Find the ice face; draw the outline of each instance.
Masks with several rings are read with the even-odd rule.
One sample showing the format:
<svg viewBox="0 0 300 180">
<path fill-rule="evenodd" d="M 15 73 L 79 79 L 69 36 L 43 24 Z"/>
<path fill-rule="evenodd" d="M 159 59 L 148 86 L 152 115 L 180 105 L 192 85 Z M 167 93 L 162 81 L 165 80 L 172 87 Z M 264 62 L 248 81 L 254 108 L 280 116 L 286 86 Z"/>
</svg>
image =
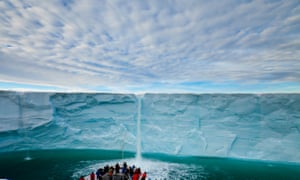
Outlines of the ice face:
<svg viewBox="0 0 300 180">
<path fill-rule="evenodd" d="M 50 101 L 52 102 L 53 110 L 53 120 L 56 126 L 63 129 L 63 135 L 65 138 L 65 142 L 59 145 L 63 147 L 67 144 L 71 148 L 105 149 L 124 150 L 135 151 L 136 143 L 136 122 L 137 108 L 136 97 L 133 95 L 109 94 L 56 94 L 50 97 Z M 57 134 L 58 136 L 62 134 L 60 130 Z"/>
<path fill-rule="evenodd" d="M 61 148 L 123 150 L 136 152 L 137 142 L 141 142 L 140 147 L 142 153 L 160 153 L 187 156 L 207 156 L 228 157 L 282 161 L 300 162 L 300 94 L 198 94 L 145 94 L 141 97 L 130 94 L 75 93 L 29 93 L 9 92 L 1 91 L 0 96 L 0 151 L 6 151 Z M 141 131 L 137 139 L 138 130 L 138 124 Z"/>
<path fill-rule="evenodd" d="M 296 140 L 300 138 L 299 133 L 300 121 L 299 117 L 300 107 L 300 96 L 293 94 L 268 94 L 264 95 L 242 94 L 212 94 L 192 95 L 176 94 L 171 95 L 147 94 L 144 99 L 142 117 L 142 132 L 143 152 L 163 152 L 171 154 L 203 156 L 234 157 L 256 159 L 276 160 L 299 161 L 300 157 L 298 152 L 300 148 L 300 143 Z"/>
<path fill-rule="evenodd" d="M 0 151 L 9 151 L 33 149 L 73 148 L 98 149 L 107 149 L 135 151 L 136 143 L 136 97 L 132 95 L 104 94 L 87 94 L 79 93 L 75 94 L 45 93 L 26 93 L 0 92 L 1 106 L 0 144 Z"/>
</svg>

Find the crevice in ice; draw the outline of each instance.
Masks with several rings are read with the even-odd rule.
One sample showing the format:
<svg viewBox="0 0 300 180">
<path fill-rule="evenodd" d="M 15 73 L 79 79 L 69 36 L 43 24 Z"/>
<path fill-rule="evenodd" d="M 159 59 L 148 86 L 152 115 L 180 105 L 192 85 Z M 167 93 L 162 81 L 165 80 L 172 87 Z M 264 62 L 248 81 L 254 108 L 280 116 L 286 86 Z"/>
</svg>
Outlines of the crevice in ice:
<svg viewBox="0 0 300 180">
<path fill-rule="evenodd" d="M 215 152 L 218 153 L 218 154 L 223 152 L 225 148 L 225 146 L 221 146 L 221 147 L 216 149 Z"/>
<path fill-rule="evenodd" d="M 174 152 L 174 154 L 178 155 L 178 153 L 179 155 L 182 149 L 182 145 L 178 145 L 177 147 L 176 145 L 176 148 Z"/>
<path fill-rule="evenodd" d="M 229 147 L 228 148 L 227 155 L 228 157 L 230 153 L 234 147 L 238 139 L 238 136 L 236 135 L 235 134 L 234 138 L 231 143 Z"/>
</svg>

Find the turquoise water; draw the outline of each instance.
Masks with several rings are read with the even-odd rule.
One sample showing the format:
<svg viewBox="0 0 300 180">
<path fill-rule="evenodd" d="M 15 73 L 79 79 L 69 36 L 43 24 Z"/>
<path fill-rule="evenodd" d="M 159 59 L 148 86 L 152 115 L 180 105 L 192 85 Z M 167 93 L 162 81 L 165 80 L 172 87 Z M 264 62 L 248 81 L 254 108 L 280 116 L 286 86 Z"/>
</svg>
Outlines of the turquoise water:
<svg viewBox="0 0 300 180">
<path fill-rule="evenodd" d="M 15 180 L 38 179 L 52 180 L 55 179 L 61 180 L 68 179 L 78 179 L 80 175 L 85 175 L 107 164 L 112 165 L 118 162 L 121 163 L 125 160 L 129 165 L 134 164 L 142 168 L 142 171 L 147 171 L 150 179 L 295 179 L 299 179 L 300 175 L 300 164 L 277 163 L 273 162 L 249 161 L 243 160 L 222 158 L 194 157 L 181 157 L 156 154 L 143 154 L 143 158 L 140 162 L 134 158 L 135 154 L 128 152 L 97 150 L 44 150 L 42 151 L 32 151 L 28 152 L 22 151 L 18 152 L 0 153 L 0 178 L 7 178 Z M 31 160 L 25 160 L 26 156 L 30 156 Z"/>
</svg>

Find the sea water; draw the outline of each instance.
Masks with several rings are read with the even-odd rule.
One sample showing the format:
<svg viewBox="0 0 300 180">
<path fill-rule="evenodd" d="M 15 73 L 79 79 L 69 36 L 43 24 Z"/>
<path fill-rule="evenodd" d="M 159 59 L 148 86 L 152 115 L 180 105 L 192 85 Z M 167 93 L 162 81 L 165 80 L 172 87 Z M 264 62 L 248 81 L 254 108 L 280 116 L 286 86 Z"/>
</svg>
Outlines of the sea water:
<svg viewBox="0 0 300 180">
<path fill-rule="evenodd" d="M 128 152 L 100 150 L 73 150 L 66 149 L 62 150 L 42 150 L 30 152 L 31 159 L 26 159 L 27 151 L 0 153 L 0 179 L 5 178 L 14 180 L 41 179 L 46 180 L 77 179 L 81 176 L 84 176 L 106 165 L 114 166 L 117 162 L 122 165 L 125 161 L 129 165 L 134 165 L 141 168 L 143 171 L 147 171 L 149 179 L 200 179 L 295 179 L 299 179 L 300 175 L 300 164 L 294 163 L 281 163 L 277 162 L 251 161 L 235 159 L 206 157 L 182 157 L 159 154 L 143 154 L 142 159 L 136 160 L 134 153 Z"/>
</svg>

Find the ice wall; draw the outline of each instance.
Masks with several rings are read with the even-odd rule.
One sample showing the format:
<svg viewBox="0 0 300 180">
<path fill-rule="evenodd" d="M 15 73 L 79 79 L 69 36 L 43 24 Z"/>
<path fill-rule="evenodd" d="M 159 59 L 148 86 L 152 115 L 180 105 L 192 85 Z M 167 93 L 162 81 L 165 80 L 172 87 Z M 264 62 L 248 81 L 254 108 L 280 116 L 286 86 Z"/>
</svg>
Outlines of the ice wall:
<svg viewBox="0 0 300 180">
<path fill-rule="evenodd" d="M 142 132 L 143 152 L 162 152 L 170 154 L 205 156 L 234 157 L 252 159 L 257 159 L 300 162 L 300 94 L 267 94 L 263 95 L 243 94 L 203 94 L 199 95 L 183 94 L 146 94 L 143 101 Z"/>
<path fill-rule="evenodd" d="M 101 149 L 107 149 L 135 151 L 136 143 L 136 117 L 137 111 L 135 95 L 109 94 L 65 93 L 28 93 L 0 92 L 0 118 L 1 122 L 0 129 L 0 151 L 30 150 L 37 149 L 70 148 Z"/>
<path fill-rule="evenodd" d="M 39 134 L 37 134 L 35 130 L 46 125 L 52 120 L 52 109 L 51 105 L 49 101 L 49 94 L 45 93 L 32 93 L 10 92 L 0 91 L 0 151 L 10 151 L 26 149 L 32 148 L 39 147 L 36 140 L 39 138 Z"/>
<path fill-rule="evenodd" d="M 163 153 L 175 155 L 233 157 L 281 161 L 300 162 L 300 94 L 265 94 L 261 95 L 249 94 L 148 94 L 142 96 L 136 96 L 132 94 L 74 93 L 23 93 L 1 91 L 0 96 L 0 151 L 30 150 L 37 149 L 68 148 L 103 149 L 136 151 L 138 117 L 140 117 L 141 141 L 141 152 L 146 153 Z"/>
</svg>

